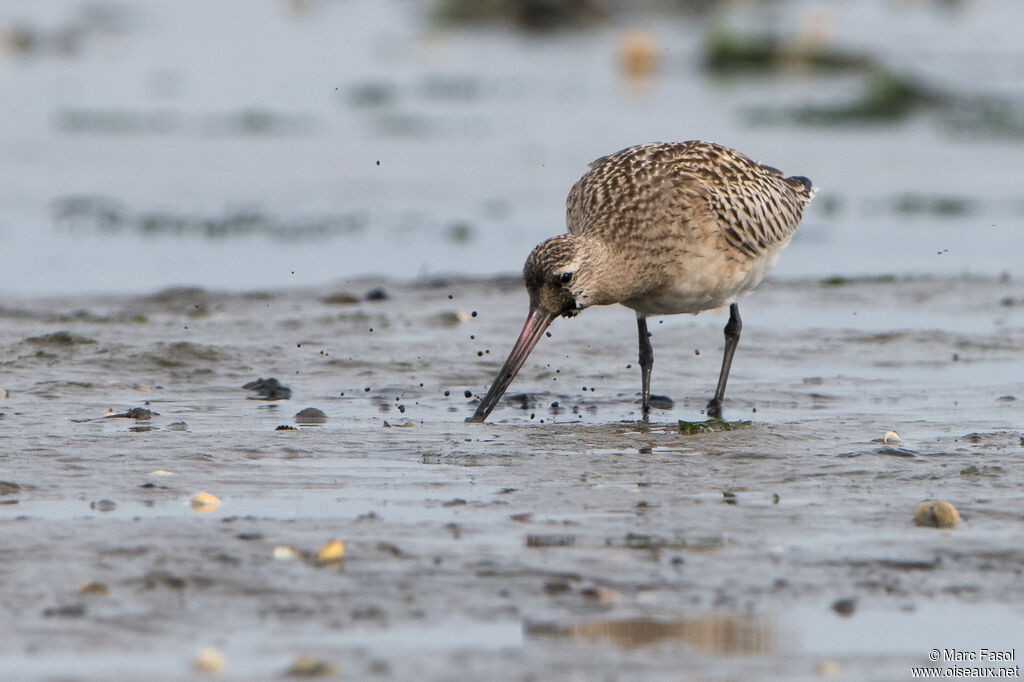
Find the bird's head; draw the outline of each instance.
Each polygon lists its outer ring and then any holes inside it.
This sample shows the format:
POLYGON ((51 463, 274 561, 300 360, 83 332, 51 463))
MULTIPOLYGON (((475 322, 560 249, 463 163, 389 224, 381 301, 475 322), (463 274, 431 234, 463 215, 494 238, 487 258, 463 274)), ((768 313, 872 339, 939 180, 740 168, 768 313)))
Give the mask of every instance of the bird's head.
POLYGON ((589 270, 585 264, 577 237, 565 234, 544 241, 533 250, 527 260, 523 270, 525 284, 529 294, 531 309, 539 309, 550 315, 552 319, 559 316, 572 317, 591 304, 587 283, 589 270))

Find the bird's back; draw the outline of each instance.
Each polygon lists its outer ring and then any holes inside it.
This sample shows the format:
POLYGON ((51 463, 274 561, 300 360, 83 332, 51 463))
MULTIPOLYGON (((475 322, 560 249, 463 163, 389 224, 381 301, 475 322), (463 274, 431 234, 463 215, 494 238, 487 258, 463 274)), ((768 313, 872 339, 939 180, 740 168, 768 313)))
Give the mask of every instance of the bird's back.
POLYGON ((690 234, 696 239, 721 237, 739 253, 754 258, 774 252, 789 240, 798 225, 804 208, 817 191, 805 177, 786 177, 777 169, 759 164, 740 153, 718 144, 699 141, 679 143, 653 143, 631 147, 595 160, 588 171, 572 188, 567 199, 567 225, 569 233, 595 236, 617 245, 658 244, 660 237, 678 243, 678 237, 690 234))

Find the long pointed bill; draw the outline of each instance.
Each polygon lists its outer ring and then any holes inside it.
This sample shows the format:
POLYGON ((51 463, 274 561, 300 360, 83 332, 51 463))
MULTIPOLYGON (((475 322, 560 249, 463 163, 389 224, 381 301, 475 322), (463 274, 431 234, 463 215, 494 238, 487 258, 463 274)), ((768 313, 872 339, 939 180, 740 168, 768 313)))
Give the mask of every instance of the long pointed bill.
POLYGON ((483 422, 494 408, 545 331, 556 316, 538 306, 531 309, 523 329, 509 355, 485 397, 483 398, 472 417, 468 418, 467 422, 483 422))

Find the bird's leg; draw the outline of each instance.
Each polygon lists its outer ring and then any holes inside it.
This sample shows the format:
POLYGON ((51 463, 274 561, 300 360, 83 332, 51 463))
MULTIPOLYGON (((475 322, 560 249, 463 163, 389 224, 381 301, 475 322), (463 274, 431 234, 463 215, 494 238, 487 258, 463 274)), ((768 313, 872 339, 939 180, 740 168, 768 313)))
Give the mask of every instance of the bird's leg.
POLYGON ((723 360, 717 387, 713 399, 708 402, 706 409, 707 415, 712 418, 721 419, 722 415, 722 403, 729 373, 742 328, 742 323, 736 303, 731 303, 730 308, 730 317, 724 329, 725 343, 723 360))
POLYGON ((637 321, 638 327, 639 355, 639 364, 641 369, 642 381, 642 411, 645 418, 648 414, 650 409, 650 381, 653 362, 653 352, 645 317, 638 315, 637 321))

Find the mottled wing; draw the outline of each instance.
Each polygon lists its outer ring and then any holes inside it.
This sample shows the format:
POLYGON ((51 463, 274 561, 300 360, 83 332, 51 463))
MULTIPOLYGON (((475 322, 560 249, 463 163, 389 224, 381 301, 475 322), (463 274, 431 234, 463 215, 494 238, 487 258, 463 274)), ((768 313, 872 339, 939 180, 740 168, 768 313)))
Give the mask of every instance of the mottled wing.
POLYGON ((752 257, 759 256, 773 245, 789 239, 799 223, 803 210, 817 191, 805 177, 786 177, 776 169, 758 164, 740 153, 713 143, 692 141, 680 143, 657 143, 632 147, 594 161, 590 169, 571 190, 567 202, 567 224, 569 233, 655 231, 671 228, 669 223, 711 220, 731 246, 752 257))
POLYGON ((808 179, 800 176, 786 177, 777 169, 759 164, 741 154, 718 145, 706 144, 701 148, 709 161, 683 170, 700 176, 706 193, 709 209, 730 245, 751 256, 759 256, 776 243, 788 241, 800 222, 803 210, 810 202, 817 191, 808 179))

